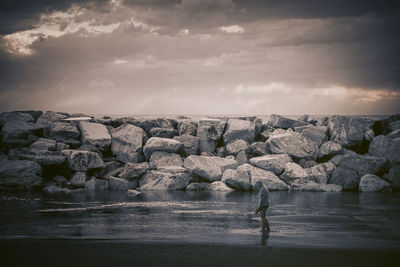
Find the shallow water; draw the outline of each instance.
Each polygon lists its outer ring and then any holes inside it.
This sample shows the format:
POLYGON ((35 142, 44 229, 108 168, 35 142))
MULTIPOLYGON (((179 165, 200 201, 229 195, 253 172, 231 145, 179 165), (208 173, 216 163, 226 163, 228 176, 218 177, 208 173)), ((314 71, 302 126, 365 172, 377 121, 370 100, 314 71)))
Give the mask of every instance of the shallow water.
POLYGON ((272 232, 268 235, 260 233, 260 218, 252 212, 257 205, 257 197, 256 193, 240 192, 223 193, 219 192, 186 192, 148 191, 136 197, 129 197, 122 193, 98 193, 94 194, 78 193, 62 196, 45 196, 39 193, 0 193, 0 239, 72 239, 85 240, 89 239, 130 240, 137 242, 153 242, 210 244, 263 245, 282 247, 309 247, 365 249, 400 250, 400 193, 348 193, 271 192, 271 206, 268 210, 267 216, 271 224, 272 232))

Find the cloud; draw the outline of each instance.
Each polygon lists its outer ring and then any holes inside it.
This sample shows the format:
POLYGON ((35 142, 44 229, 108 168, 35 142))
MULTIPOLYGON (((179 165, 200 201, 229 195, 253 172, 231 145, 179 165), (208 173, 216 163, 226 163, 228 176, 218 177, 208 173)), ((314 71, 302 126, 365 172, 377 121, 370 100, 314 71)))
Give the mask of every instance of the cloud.
POLYGON ((245 30, 241 27, 238 25, 232 25, 230 26, 223 26, 219 27, 220 30, 227 33, 243 33, 245 30))

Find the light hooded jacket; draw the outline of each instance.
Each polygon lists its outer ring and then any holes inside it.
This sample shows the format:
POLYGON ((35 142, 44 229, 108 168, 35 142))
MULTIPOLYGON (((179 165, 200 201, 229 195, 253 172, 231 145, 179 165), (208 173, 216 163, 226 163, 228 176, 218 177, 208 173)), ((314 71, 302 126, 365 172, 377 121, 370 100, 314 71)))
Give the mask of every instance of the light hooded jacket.
POLYGON ((258 209, 261 209, 263 207, 268 207, 269 205, 269 190, 264 186, 263 185, 259 191, 258 195, 259 201, 258 209))

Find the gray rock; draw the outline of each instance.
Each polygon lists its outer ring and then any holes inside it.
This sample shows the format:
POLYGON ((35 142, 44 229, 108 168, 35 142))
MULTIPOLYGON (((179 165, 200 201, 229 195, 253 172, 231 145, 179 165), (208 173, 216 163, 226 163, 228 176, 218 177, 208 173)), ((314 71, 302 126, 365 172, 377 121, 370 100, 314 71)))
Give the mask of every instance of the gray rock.
POLYGON ((319 164, 315 161, 310 159, 304 158, 303 158, 301 159, 297 162, 302 168, 307 169, 305 168, 310 168, 315 166, 319 164))
POLYGON ((375 156, 380 157, 386 158, 388 160, 393 163, 400 163, 400 138, 395 138, 393 139, 383 135, 378 135, 380 136, 375 137, 371 143, 370 144, 368 153, 375 156))
POLYGON ((114 169, 113 169, 108 172, 105 173, 102 171, 105 169, 102 169, 101 173, 104 173, 104 174, 100 176, 101 178, 105 179, 109 179, 111 177, 116 177, 120 174, 123 169, 123 167, 119 167, 114 169))
POLYGON ((100 151, 104 151, 108 149, 111 143, 111 136, 108 130, 105 125, 98 123, 94 123, 82 121, 79 122, 79 127, 82 137, 82 144, 87 144, 96 146, 100 151))
POLYGON ((119 191, 127 191, 129 187, 129 184, 127 180, 119 178, 113 177, 109 177, 108 181, 109 187, 110 190, 119 191))
POLYGON ((249 164, 242 164, 244 165, 240 165, 237 169, 239 171, 245 171, 249 173, 251 181, 251 185, 253 189, 256 182, 260 180, 261 181, 267 186, 269 190, 273 191, 280 190, 288 190, 288 185, 286 184, 276 176, 273 172, 264 170, 260 168, 255 167, 249 164))
POLYGON ((272 152, 276 154, 287 154, 293 157, 300 158, 311 158, 315 159, 318 152, 318 148, 317 144, 301 135, 301 134, 289 131, 284 132, 286 133, 279 134, 275 134, 271 135, 266 143, 268 149, 272 152))
POLYGON ((58 165, 62 165, 66 160, 66 156, 60 152, 56 151, 41 150, 28 148, 20 148, 18 149, 13 149, 8 152, 11 154, 13 154, 13 158, 16 159, 24 160, 28 160, 37 162, 43 166, 58 165))
POLYGON ((398 190, 400 190, 400 164, 395 164, 397 165, 392 166, 387 174, 385 174, 383 178, 389 182, 393 189, 398 190))
POLYGON ((223 174, 221 180, 221 182, 223 182, 230 187, 235 189, 238 190, 242 190, 247 191, 251 189, 251 181, 249 173, 245 170, 240 170, 228 169, 223 172, 223 174))
POLYGON ((135 197, 141 194, 141 192, 136 190, 131 190, 131 189, 127 191, 127 195, 131 197, 135 197))
POLYGON ((365 140, 370 142, 371 141, 372 141, 375 136, 373 129, 367 129, 364 135, 364 138, 365 140))
POLYGON ((335 142, 330 141, 326 141, 320 146, 318 154, 318 158, 329 157, 331 157, 338 154, 342 149, 342 146, 339 144, 335 142))
POLYGON ((175 128, 172 122, 169 120, 165 118, 142 118, 144 119, 140 119, 137 121, 131 121, 127 122, 130 123, 140 127, 146 132, 146 134, 150 135, 150 131, 151 129, 156 127, 159 128, 175 128))
POLYGON ((55 184, 51 184, 43 188, 43 192, 48 194, 52 194, 67 193, 72 190, 65 188, 55 184))
POLYGON ((396 129, 398 130, 395 130, 386 135, 388 137, 393 139, 396 138, 400 137, 400 129, 396 129))
POLYGON ((70 146, 68 144, 57 142, 56 145, 56 151, 61 151, 63 150, 70 149, 70 146))
POLYGON ((317 183, 313 181, 306 179, 297 179, 291 184, 290 189, 293 191, 301 191, 322 192, 338 192, 342 191, 342 187, 338 185, 332 184, 325 184, 317 183))
POLYGON ((199 121, 199 125, 197 131, 197 136, 199 140, 199 151, 202 152, 214 152, 216 148, 218 142, 221 138, 226 125, 226 121, 221 120, 217 119, 202 119, 199 121))
POLYGON ((186 187, 187 192, 188 191, 200 191, 207 190, 209 185, 209 183, 201 183, 195 182, 190 184, 186 187))
POLYGON ((47 126, 53 123, 54 122, 60 121, 69 117, 69 114, 65 113, 56 112, 50 111, 46 111, 43 115, 38 118, 36 122, 47 126))
POLYGON ((224 183, 220 181, 216 181, 211 183, 210 183, 207 188, 207 190, 217 191, 226 192, 230 192, 235 190, 231 188, 224 183))
POLYGON ((262 156, 258 157, 254 157, 249 160, 250 164, 254 166, 268 171, 272 171, 275 175, 280 175, 283 171, 287 162, 292 162, 292 159, 286 154, 270 154, 262 156))
POLYGON ((78 147, 81 143, 79 139, 81 135, 77 127, 73 124, 65 122, 55 122, 50 124, 49 137, 49 138, 54 140, 58 142, 67 144, 73 147, 78 147))
POLYGON ((2 132, 2 147, 16 147, 27 146, 33 143, 37 138, 33 135, 40 134, 43 128, 39 125, 34 123, 27 122, 22 120, 12 120, 7 122, 3 125, 2 132))
POLYGON ((243 151, 241 151, 236 155, 235 160, 236 160, 238 165, 240 165, 244 164, 249 163, 248 155, 247 152, 242 150, 243 151))
POLYGON ((288 162, 285 166, 284 171, 280 176, 280 179, 284 181, 284 182, 288 184, 292 184, 295 180, 300 179, 306 178, 307 176, 307 172, 301 166, 297 164, 292 162, 288 162))
POLYGON ((67 178, 64 178, 66 177, 60 175, 56 175, 53 179, 55 181, 56 185, 61 186, 67 186, 67 182, 68 182, 67 178))
POLYGON ((327 141, 327 137, 326 133, 327 131, 327 127, 325 126, 310 126, 312 127, 308 127, 301 132, 301 135, 317 144, 317 146, 319 146, 326 141, 327 141))
POLYGON ((62 150, 64 151, 60 151, 65 155, 66 155, 69 166, 72 170, 77 171, 81 171, 86 172, 93 169, 103 168, 104 167, 104 163, 102 159, 98 153, 86 151, 78 150, 62 150))
POLYGON ((262 130, 263 126, 262 119, 260 118, 256 118, 253 122, 255 126, 255 139, 258 139, 258 137, 262 130))
POLYGON ((250 145, 250 153, 255 156, 260 156, 264 155, 269 154, 269 152, 264 142, 255 142, 250 145))
POLYGON ((149 133, 151 137, 172 138, 178 135, 178 131, 172 128, 163 128, 155 127, 151 129, 149 133))
POLYGON ((372 192, 387 191, 391 191, 391 189, 390 184, 379 177, 373 174, 367 174, 360 178, 359 191, 362 192, 372 192))
POLYGON ((182 151, 185 157, 186 156, 194 155, 198 154, 199 150, 199 141, 197 137, 195 136, 189 135, 187 134, 183 134, 179 136, 175 136, 174 139, 182 143, 182 151))
POLYGON ((150 168, 154 168, 156 169, 161 167, 170 166, 176 166, 181 167, 183 166, 183 162, 181 156, 175 153, 170 153, 162 151, 154 151, 151 156, 149 161, 150 165, 150 168))
POLYGON ((307 179, 314 182, 318 183, 327 184, 330 179, 332 172, 335 170, 336 166, 331 162, 327 162, 325 163, 319 164, 313 167, 307 168, 305 170, 307 174, 307 179))
POLYGON ((330 137, 330 140, 340 144, 344 147, 349 148, 347 147, 357 146, 361 144, 365 137, 365 133, 373 126, 374 120, 368 118, 360 117, 355 117, 335 115, 329 119, 328 129, 330 137))
POLYGON ((96 146, 87 144, 83 144, 85 145, 81 145, 78 149, 77 147, 77 150, 81 150, 86 151, 98 153, 102 158, 102 153, 96 146))
POLYGON ((37 188, 41 186, 42 180, 41 176, 42 174, 42 167, 37 163, 33 161, 21 160, 11 160, 3 159, 0 163, 0 188, 9 189, 24 189, 29 190, 37 188))
POLYGON ((303 121, 290 119, 280 115, 272 114, 267 124, 275 128, 290 129, 288 128, 294 129, 295 127, 309 125, 309 123, 303 121))
POLYGON ((85 189, 88 191, 103 191, 108 190, 109 186, 109 184, 107 180, 97 179, 98 178, 93 178, 91 179, 85 183, 85 189))
POLYGON ((156 151, 163 151, 171 153, 175 153, 179 151, 182 147, 182 143, 176 140, 172 139, 155 137, 151 137, 146 143, 143 149, 144 154, 147 159, 150 159, 151 154, 156 151))
POLYGON ((184 163, 184 167, 190 170, 194 174, 199 176, 207 181, 211 182, 220 180, 223 172, 228 169, 236 168, 237 164, 236 160, 216 157, 201 156, 191 155, 185 159, 184 163))
POLYGON ((137 178, 141 176, 147 172, 149 168, 149 164, 146 162, 142 162, 144 163, 126 163, 122 171, 120 172, 119 177, 121 178, 128 179, 132 179, 137 178))
POLYGON ((4 124, 8 122, 13 120, 22 121, 33 123, 35 121, 33 117, 29 114, 20 112, 2 112, 4 113, 0 113, 0 128, 4 126, 4 124))
POLYGON ((244 120, 236 119, 229 119, 226 127, 225 132, 223 135, 224 144, 226 145, 238 139, 242 139, 248 143, 252 143, 254 141, 255 135, 255 124, 252 122, 244 120))
POLYGON ((147 136, 143 129, 133 125, 125 124, 111 131, 112 138, 111 149, 114 155, 116 155, 117 159, 124 163, 131 162, 135 163, 140 162, 143 160, 142 154, 143 150, 143 145, 147 138, 147 136))
POLYGON ((301 133, 307 128, 314 127, 316 127, 310 124, 309 124, 307 125, 306 125, 294 127, 293 131, 296 132, 301 133))
POLYGON ((244 151, 248 152, 250 147, 249 143, 241 139, 238 139, 231 142, 226 145, 226 148, 228 155, 237 155, 239 152, 244 151))
POLYGON ((196 136, 197 132, 197 123, 194 122, 190 120, 183 120, 179 127, 179 135, 187 135, 196 136))
POLYGON ((391 122, 389 125, 390 132, 391 131, 399 130, 400 128, 400 120, 398 120, 391 122))
POLYGON ((88 177, 86 173, 84 172, 77 172, 71 177, 70 182, 72 187, 77 188, 85 188, 85 184, 88 179, 88 177))
POLYGON ((52 151, 56 151, 57 146, 57 142, 54 140, 44 138, 40 138, 33 143, 30 146, 31 149, 45 150, 52 151))
POLYGON ((194 179, 190 174, 186 172, 178 173, 172 173, 153 170, 150 170, 139 180, 140 190, 181 190, 186 188, 190 183, 194 181, 194 179))

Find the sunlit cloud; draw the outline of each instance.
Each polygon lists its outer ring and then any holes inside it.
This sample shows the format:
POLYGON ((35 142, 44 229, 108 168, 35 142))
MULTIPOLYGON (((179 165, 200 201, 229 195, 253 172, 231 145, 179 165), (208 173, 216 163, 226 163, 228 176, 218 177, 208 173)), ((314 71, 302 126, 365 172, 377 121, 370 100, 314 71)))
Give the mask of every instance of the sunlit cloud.
POLYGON ((227 33, 243 33, 245 30, 241 27, 238 25, 232 25, 230 26, 223 26, 219 27, 220 30, 227 33))

